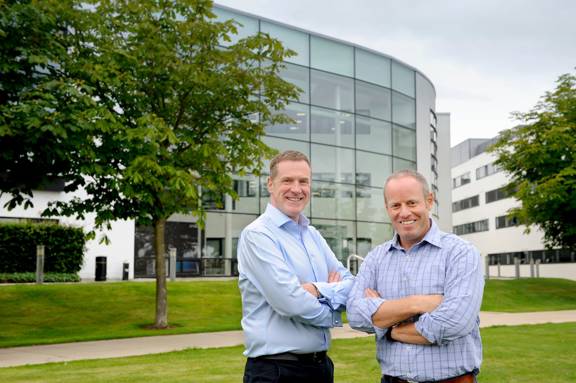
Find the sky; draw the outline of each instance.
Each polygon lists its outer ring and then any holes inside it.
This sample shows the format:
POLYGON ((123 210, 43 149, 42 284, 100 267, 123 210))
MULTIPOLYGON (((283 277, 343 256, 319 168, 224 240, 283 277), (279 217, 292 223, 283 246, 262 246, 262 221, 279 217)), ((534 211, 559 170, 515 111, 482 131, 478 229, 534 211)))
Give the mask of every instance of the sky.
POLYGON ((436 88, 436 111, 451 113, 451 146, 470 138, 493 138, 500 131, 519 124, 510 116, 513 111, 529 112, 547 91, 552 91, 559 76, 565 73, 576 73, 576 1, 571 0, 305 0, 215 0, 220 4, 362 46, 387 54, 416 68, 430 79, 436 88))

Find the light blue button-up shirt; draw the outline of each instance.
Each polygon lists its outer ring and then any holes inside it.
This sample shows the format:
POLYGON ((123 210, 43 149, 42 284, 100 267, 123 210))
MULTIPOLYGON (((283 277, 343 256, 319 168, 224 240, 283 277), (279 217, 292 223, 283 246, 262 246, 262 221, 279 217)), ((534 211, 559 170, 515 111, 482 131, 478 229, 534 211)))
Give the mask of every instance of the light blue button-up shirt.
POLYGON ((265 212, 243 230, 238 245, 239 286, 242 298, 243 310, 242 327, 244 331, 246 349, 244 353, 248 358, 287 352, 306 353, 328 350, 330 342, 329 328, 342 326, 341 313, 344 309, 349 291, 353 282, 353 276, 337 259, 321 235, 309 222, 307 218, 301 215, 298 224, 269 203, 265 212), (313 282, 323 297, 317 298, 302 288, 300 284, 313 282), (333 271, 340 273, 342 281, 335 283, 327 283, 328 275, 333 271))
POLYGON ((454 235, 440 231, 432 220, 431 228, 421 241, 406 252, 399 244, 397 234, 389 241, 373 249, 363 263, 357 276, 347 304, 347 317, 352 328, 376 333, 377 355, 383 374, 420 382, 440 380, 479 370, 482 358, 482 348, 479 330, 479 316, 484 284, 480 254, 471 244, 454 235), (433 311, 414 318, 417 331, 429 341, 432 345, 418 345, 387 341, 384 336, 387 330, 375 327, 372 322, 372 316, 383 301, 398 299, 413 295, 424 295, 443 294, 443 302, 433 311), (382 298, 365 298, 364 291, 367 287, 376 290, 382 298))

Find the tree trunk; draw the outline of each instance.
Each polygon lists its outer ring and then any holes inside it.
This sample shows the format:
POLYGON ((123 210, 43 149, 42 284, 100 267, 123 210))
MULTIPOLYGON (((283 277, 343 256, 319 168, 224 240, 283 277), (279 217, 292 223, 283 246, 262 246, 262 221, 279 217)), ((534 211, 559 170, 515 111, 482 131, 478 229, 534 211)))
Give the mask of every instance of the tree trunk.
POLYGON ((165 219, 158 219, 154 221, 154 231, 155 253, 156 260, 155 264, 156 284, 156 310, 155 323, 154 327, 160 329, 168 328, 167 310, 168 311, 166 278, 166 266, 165 235, 165 219))

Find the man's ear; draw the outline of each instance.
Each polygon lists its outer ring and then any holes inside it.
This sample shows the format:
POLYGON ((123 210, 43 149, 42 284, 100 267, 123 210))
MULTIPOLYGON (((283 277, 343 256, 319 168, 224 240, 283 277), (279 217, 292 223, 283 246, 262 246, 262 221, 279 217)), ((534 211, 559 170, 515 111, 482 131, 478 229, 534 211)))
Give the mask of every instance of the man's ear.
POLYGON ((268 175, 267 182, 267 188, 269 193, 271 192, 272 184, 272 178, 269 176, 268 175))
POLYGON ((431 191, 426 198, 426 204, 428 209, 431 210, 433 206, 434 202, 434 195, 431 191))

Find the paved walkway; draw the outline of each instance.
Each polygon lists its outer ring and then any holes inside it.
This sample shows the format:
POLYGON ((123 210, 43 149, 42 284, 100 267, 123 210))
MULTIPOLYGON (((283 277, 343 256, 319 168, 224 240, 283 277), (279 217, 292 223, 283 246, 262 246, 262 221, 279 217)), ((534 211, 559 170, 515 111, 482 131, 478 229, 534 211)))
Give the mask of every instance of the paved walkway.
MULTIPOLYGON (((234 346, 243 344, 242 331, 227 331, 225 332, 173 335, 134 338, 35 346, 31 346, 0 349, 0 367, 6 367, 30 364, 39 364, 53 362, 60 362, 87 359, 94 359, 122 357, 175 351, 190 348, 208 348, 234 346)), ((513 325, 551 323, 576 322, 576 310, 524 313, 509 313, 481 312, 481 327, 487 327, 499 325, 513 325)), ((369 335, 351 329, 348 325, 332 330, 333 339, 344 339, 365 336, 369 335)))

